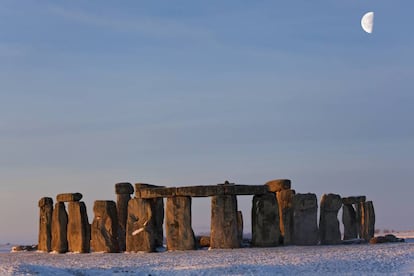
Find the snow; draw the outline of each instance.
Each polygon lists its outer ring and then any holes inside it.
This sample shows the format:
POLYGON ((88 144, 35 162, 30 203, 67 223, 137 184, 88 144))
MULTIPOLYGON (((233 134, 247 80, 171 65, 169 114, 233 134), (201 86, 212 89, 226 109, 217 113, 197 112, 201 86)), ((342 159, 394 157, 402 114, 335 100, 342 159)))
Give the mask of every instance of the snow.
POLYGON ((246 248, 227 250, 205 250, 152 253, 126 253, 54 254, 35 252, 0 253, 0 275, 142 275, 224 275, 260 275, 293 274, 323 275, 336 274, 358 275, 365 274, 405 274, 414 273, 414 239, 409 239, 406 243, 401 243, 324 246, 291 246, 268 248, 246 248))

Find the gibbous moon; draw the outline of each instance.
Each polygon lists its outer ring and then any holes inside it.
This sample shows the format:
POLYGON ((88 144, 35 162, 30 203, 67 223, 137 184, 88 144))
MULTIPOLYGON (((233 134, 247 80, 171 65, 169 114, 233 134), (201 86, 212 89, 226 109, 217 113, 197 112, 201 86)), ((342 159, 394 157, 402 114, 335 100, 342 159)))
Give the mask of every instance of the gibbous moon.
POLYGON ((369 12, 365 14, 364 15, 361 20, 361 25, 363 30, 368 33, 372 33, 373 29, 374 21, 374 12, 369 12))

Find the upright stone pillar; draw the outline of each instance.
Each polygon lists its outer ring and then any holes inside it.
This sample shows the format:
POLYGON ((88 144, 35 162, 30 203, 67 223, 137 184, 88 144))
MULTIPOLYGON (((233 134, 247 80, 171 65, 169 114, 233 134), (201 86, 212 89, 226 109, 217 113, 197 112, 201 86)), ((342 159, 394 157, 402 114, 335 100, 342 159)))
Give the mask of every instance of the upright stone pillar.
POLYGON ((278 246, 280 238, 279 217, 279 212, 276 197, 274 193, 269 193, 262 195, 256 195, 253 197, 252 212, 252 245, 259 247, 265 247, 278 246))
POLYGON ((295 190, 288 189, 286 190, 282 190, 276 193, 277 200, 279 212, 279 217, 280 221, 279 225, 282 238, 284 245, 288 245, 292 244, 293 234, 293 198, 295 194, 295 190))
POLYGON ((362 210, 359 206, 366 201, 366 196, 352 196, 350 197, 346 197, 342 198, 343 208, 343 218, 342 218, 344 226, 344 240, 353 239, 358 238, 358 237, 362 238, 364 230, 361 227, 361 221, 362 213, 361 215, 362 210))
POLYGON ((118 231, 118 223, 117 210, 116 205, 114 201, 98 200, 94 202, 93 212, 94 210, 94 219, 91 226, 91 246, 94 252, 100 252, 115 253, 119 252, 118 231))
MULTIPOLYGON (((153 212, 154 220, 154 224, 153 228, 155 239, 155 246, 158 247, 163 246, 163 234, 164 212, 164 203, 163 198, 155 198, 151 199, 147 199, 151 202, 151 207, 153 212)), ((140 183, 136 183, 135 185, 135 189, 136 197, 140 198, 140 189, 143 188, 163 188, 163 186, 159 186, 150 184, 140 183)))
POLYGON ((156 236, 156 232, 154 230, 154 213, 153 209, 151 205, 152 201, 148 199, 134 198, 129 201, 128 206, 128 215, 126 231, 126 251, 131 252, 154 252, 156 248, 156 244, 155 240, 156 236))
POLYGON ((239 210, 237 213, 237 219, 238 233, 238 237, 240 245, 243 243, 243 218, 242 211, 239 210))
POLYGON ((191 224, 192 219, 191 216, 191 197, 179 196, 173 197, 167 197, 166 220, 166 232, 167 250, 191 250, 195 249, 196 245, 194 233, 191 224))
POLYGON ((45 252, 50 252, 52 248, 51 244, 52 242, 52 238, 51 234, 52 230, 52 226, 53 204, 53 199, 49 197, 44 197, 39 200, 38 205, 40 209, 39 218, 39 227, 38 246, 38 250, 45 252))
POLYGON ((237 219, 237 200, 236 195, 218 195, 212 197, 211 210, 211 227, 210 248, 239 248, 240 244, 238 236, 237 219))
POLYGON ((357 239, 358 235, 358 229, 355 210, 352 204, 343 204, 343 211, 342 220, 344 227, 344 235, 343 240, 357 239))
POLYGON ((362 238, 368 241, 373 237, 374 237, 375 229, 375 214, 373 205, 372 201, 368 201, 366 202, 360 203, 360 207, 362 211, 361 214, 361 224, 362 234, 361 238, 362 238))
POLYGON ((73 201, 68 203, 68 241, 69 251, 72 252, 86 253, 90 252, 90 247, 91 231, 86 209, 85 202, 73 201))
POLYGON ((64 202, 57 202, 53 211, 52 220, 52 251, 59 253, 66 253, 68 250, 67 229, 68 221, 68 217, 65 206, 64 202))
POLYGON ((321 199, 320 210, 320 215, 319 228, 320 238, 321 244, 337 244, 341 242, 341 235, 339 227, 338 214, 339 209, 342 207, 342 200, 340 196, 336 194, 324 194, 321 199))
POLYGON ((130 195, 134 193, 134 189, 131 183, 124 182, 115 184, 115 192, 117 196, 117 201, 116 208, 117 206, 118 228, 118 233, 119 251, 126 251, 126 228, 128 209, 128 203, 131 198, 130 195))
POLYGON ((317 213, 317 198, 315 194, 307 193, 309 194, 296 194, 293 199, 293 243, 296 245, 314 245, 318 244, 318 240, 317 213))

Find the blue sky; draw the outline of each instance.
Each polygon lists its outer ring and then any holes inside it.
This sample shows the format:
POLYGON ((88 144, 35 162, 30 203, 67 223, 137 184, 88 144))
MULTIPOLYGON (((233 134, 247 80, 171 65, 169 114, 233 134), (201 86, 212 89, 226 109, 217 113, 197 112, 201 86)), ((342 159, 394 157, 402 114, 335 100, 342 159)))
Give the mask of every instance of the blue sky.
MULTIPOLYGON (((413 229, 412 209, 414 145, 413 109, 414 43, 411 1, 258 1, 15 1, 7 0, 0 3, 0 178, 0 216, 3 222, 0 226, 0 241, 36 241, 38 217, 37 200, 44 195, 53 197, 60 192, 82 192, 91 217, 93 200, 114 198, 114 183, 123 181, 152 183, 169 186, 208 185, 228 180, 242 184, 262 184, 274 178, 289 178, 298 193, 315 192, 319 197, 324 193, 338 193, 344 196, 364 194, 375 203, 378 228, 413 229), (374 34, 364 33, 359 24, 364 12, 375 11, 374 34)), ((196 230, 209 229, 209 199, 194 199, 193 204, 193 225, 196 230)), ((250 197, 241 197, 238 203, 245 216, 245 230, 249 232, 250 197)))

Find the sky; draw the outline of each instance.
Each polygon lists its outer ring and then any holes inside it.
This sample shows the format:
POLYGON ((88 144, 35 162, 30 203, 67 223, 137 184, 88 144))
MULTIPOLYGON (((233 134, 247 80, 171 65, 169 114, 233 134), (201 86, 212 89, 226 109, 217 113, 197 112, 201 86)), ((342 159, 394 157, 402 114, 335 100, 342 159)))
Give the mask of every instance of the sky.
MULTIPOLYGON (((240 184, 263 184, 271 179, 290 178, 297 193, 316 193, 319 199, 323 193, 336 193, 342 196, 365 195, 374 202, 377 229, 414 230, 413 208, 414 118, 414 38, 412 34, 414 2, 408 0, 260 1, 19 1, 5 0, 0 2, 0 164, 0 242, 36 242, 38 227, 38 200, 45 195, 54 198, 58 193, 79 192, 83 194, 92 221, 93 200, 115 200, 114 184, 118 182, 147 183, 168 186, 211 185, 228 181, 240 184), (360 18, 368 11, 375 11, 374 32, 368 35, 361 29, 360 18)), ((193 199, 193 226, 195 232, 208 230, 210 218, 210 199, 193 199)), ((239 197, 239 208, 244 212, 245 232, 250 232, 251 196, 239 197)))

